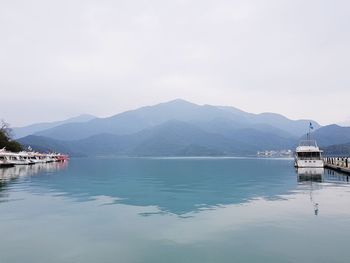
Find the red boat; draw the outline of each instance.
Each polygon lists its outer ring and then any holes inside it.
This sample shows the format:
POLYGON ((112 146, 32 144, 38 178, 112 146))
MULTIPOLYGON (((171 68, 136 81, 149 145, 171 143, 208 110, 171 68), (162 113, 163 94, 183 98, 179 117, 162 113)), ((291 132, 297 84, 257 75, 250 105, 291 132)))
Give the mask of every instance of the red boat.
POLYGON ((65 161, 69 160, 69 156, 68 155, 60 154, 58 155, 56 156, 58 157, 56 157, 58 161, 64 162, 65 161))

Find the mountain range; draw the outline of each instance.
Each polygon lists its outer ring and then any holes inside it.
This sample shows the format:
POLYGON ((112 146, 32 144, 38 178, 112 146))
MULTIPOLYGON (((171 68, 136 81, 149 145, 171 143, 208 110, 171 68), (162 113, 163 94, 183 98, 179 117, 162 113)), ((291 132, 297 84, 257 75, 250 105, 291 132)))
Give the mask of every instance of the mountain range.
MULTIPOLYGON (((66 121, 62 123, 51 123, 51 127, 36 130, 29 135, 18 139, 21 143, 42 151, 49 150, 55 150, 79 156, 89 155, 148 156, 201 156, 254 155, 257 151, 287 149, 295 147, 298 141, 307 131, 311 122, 315 130, 314 134, 324 146, 350 142, 349 127, 342 127, 335 125, 321 127, 315 120, 291 120, 279 114, 273 113, 266 113, 256 114, 245 112, 233 107, 205 105, 198 105, 179 99, 168 102, 124 112, 107 118, 98 118, 88 115, 87 121, 66 121)), ((23 127, 22 130, 28 130, 28 127, 23 127)))

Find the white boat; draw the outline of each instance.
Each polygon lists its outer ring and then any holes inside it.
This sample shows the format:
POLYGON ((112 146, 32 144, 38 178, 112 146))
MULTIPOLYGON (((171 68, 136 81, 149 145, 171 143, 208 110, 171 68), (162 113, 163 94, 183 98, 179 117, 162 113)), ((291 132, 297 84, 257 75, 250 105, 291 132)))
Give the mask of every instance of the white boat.
POLYGON ((57 153, 49 153, 49 154, 30 151, 31 152, 23 151, 17 153, 8 151, 4 148, 0 150, 0 167, 8 167, 16 165, 26 165, 46 163, 53 162, 63 162, 68 160, 69 159, 68 155, 57 153))
POLYGON ((19 157, 22 162, 22 164, 28 165, 33 164, 35 163, 31 161, 28 152, 23 151, 18 153, 19 157))
POLYGON ((9 157, 11 157, 5 149, 3 148, 4 149, 0 149, 0 167, 10 167, 15 165, 13 164, 15 163, 11 162, 11 158, 9 157))
POLYGON ((24 159, 17 153, 9 153, 9 156, 8 154, 10 161, 11 162, 15 165, 19 165, 26 164, 24 159))
POLYGON ((307 139, 305 140, 300 141, 299 145, 296 149, 295 154, 295 166, 298 168, 324 168, 324 161, 322 157, 322 150, 320 150, 316 142, 316 141, 311 139, 311 130, 315 129, 310 121, 309 130, 307 134, 307 139))
POLYGON ((299 168, 323 168, 324 166, 324 161, 322 157, 322 150, 320 150, 315 140, 305 140, 300 142, 298 147, 296 148, 295 157, 295 166, 299 168))

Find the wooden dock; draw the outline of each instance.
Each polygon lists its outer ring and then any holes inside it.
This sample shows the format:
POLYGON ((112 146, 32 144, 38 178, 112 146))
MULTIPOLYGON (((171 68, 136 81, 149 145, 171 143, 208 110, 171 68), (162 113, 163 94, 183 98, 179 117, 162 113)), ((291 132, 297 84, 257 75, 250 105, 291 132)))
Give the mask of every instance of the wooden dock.
POLYGON ((324 162, 325 168, 333 169, 334 170, 345 173, 350 174, 350 158, 348 157, 326 157, 325 159, 324 157, 324 162))

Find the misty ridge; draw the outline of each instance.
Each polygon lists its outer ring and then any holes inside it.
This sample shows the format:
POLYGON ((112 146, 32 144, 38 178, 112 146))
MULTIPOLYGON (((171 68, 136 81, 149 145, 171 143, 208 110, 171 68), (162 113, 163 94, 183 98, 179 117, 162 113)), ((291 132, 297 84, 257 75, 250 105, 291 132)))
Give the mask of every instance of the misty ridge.
POLYGON ((313 135, 321 147, 332 147, 350 142, 350 128, 336 125, 321 126, 315 120, 291 120, 279 114, 273 113, 267 113, 255 114, 246 112, 233 107, 225 106, 199 105, 184 100, 178 99, 171 101, 128 111, 106 118, 98 118, 91 115, 83 115, 60 122, 42 123, 14 129, 15 135, 19 142, 38 151, 55 151, 64 152, 74 156, 250 156, 255 155, 257 151, 293 149, 306 133, 310 122, 313 124, 315 131, 313 135))

